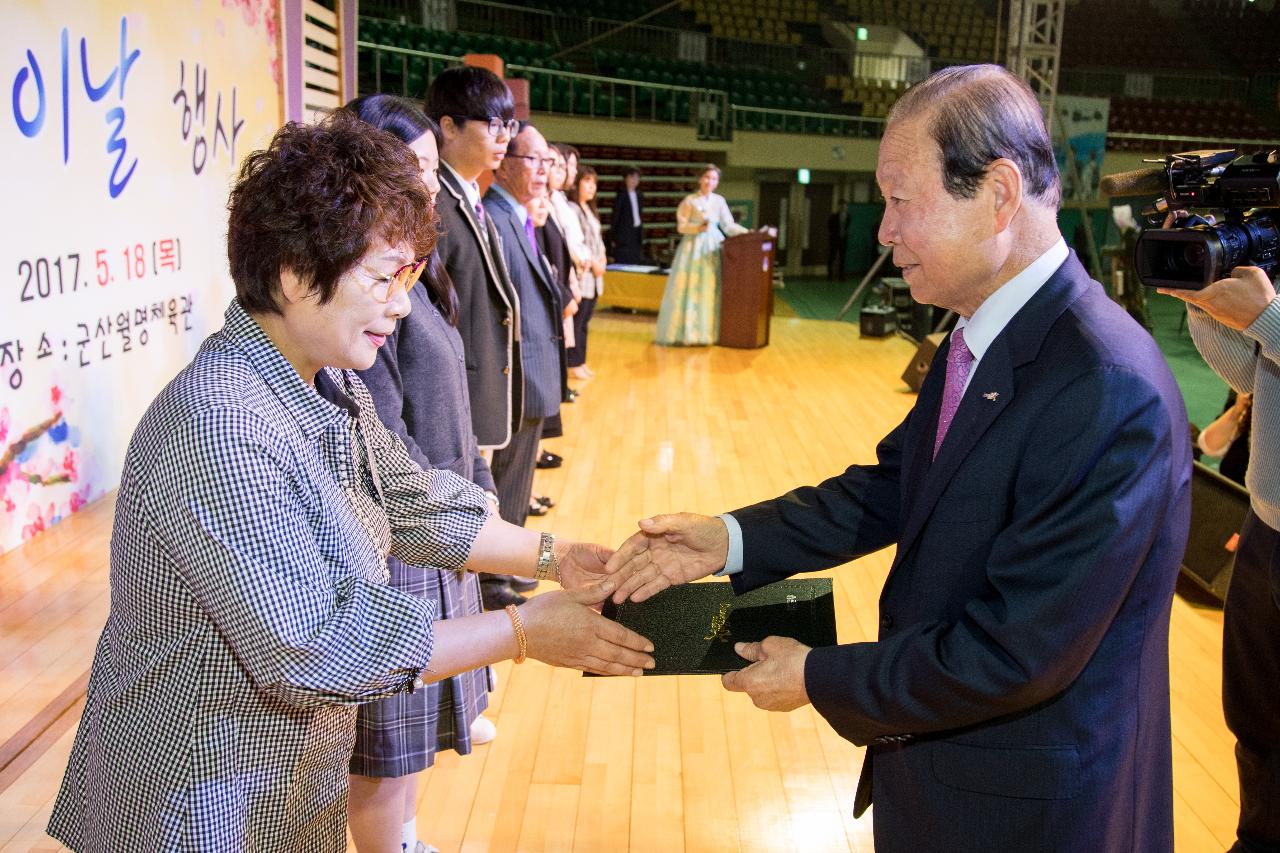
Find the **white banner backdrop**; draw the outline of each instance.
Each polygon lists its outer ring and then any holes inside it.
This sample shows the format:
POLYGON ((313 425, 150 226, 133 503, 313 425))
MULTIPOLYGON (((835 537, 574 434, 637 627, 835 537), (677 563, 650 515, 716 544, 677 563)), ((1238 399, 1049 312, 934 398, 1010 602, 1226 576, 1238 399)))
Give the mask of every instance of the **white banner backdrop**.
POLYGON ((233 289, 225 269, 225 198, 240 158, 267 142, 280 123, 278 9, 275 0, 104 0, 95 3, 61 2, 6 4, 0 43, 0 77, 5 95, 0 110, 0 146, 8 187, 0 228, 0 552, 14 547, 117 485, 127 441, 146 406, 193 354, 207 334, 218 327, 233 289))

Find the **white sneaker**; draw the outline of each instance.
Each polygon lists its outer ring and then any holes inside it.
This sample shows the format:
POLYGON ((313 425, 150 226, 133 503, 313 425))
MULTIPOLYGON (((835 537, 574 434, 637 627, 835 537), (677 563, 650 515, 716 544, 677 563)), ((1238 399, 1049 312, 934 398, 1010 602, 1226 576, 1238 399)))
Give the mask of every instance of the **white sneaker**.
POLYGON ((433 846, 426 844, 420 840, 418 840, 415 846, 413 853, 441 853, 438 849, 433 846))
POLYGON ((486 744, 492 741, 496 738, 497 732, 496 725, 486 717, 480 716, 474 719, 470 727, 470 734, 473 745, 479 745, 486 744))

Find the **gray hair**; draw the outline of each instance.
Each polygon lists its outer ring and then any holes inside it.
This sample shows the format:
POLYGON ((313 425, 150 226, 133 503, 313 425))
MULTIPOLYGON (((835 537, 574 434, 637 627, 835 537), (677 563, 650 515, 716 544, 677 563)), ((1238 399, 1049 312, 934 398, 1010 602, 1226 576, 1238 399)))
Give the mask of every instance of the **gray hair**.
POLYGON ((1003 67, 987 64, 943 68, 911 88, 893 105, 888 117, 889 124, 926 114, 929 118, 931 135, 941 151, 944 188, 955 198, 973 198, 991 163, 1003 157, 1019 165, 1028 194, 1045 205, 1060 206, 1061 190, 1056 160, 1040 106, 1030 87, 1003 67))

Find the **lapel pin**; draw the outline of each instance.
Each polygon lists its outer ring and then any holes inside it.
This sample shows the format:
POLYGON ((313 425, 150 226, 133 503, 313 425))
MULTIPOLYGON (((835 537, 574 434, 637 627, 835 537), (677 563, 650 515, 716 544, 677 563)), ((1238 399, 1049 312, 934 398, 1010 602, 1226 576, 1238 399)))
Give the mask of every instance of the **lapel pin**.
POLYGON ((982 395, 982 396, 989 401, 996 401, 999 395, 999 393, 995 391, 987 392, 982 395))

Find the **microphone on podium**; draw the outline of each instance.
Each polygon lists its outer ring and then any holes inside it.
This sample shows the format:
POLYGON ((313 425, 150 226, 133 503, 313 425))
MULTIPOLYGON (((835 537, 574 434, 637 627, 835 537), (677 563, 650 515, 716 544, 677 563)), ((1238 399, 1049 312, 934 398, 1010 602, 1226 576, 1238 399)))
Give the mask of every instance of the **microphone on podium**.
POLYGON ((1101 178, 1099 185, 1102 194, 1109 197, 1139 195, 1162 195, 1168 188, 1168 176, 1165 168, 1146 168, 1112 174, 1101 178))

